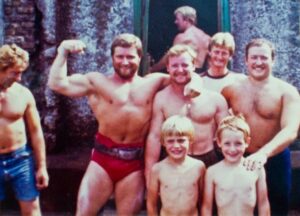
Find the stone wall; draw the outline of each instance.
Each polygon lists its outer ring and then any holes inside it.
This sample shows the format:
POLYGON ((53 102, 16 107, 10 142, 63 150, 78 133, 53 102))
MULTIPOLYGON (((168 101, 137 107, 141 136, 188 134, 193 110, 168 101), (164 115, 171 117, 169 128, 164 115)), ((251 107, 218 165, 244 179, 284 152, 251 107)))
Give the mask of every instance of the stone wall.
POLYGON ((246 73, 245 63, 244 62, 245 46, 251 39, 261 37, 267 38, 275 44, 276 50, 275 66, 273 72, 276 77, 279 77, 296 86, 300 91, 300 18, 300 0, 264 0, 251 1, 229 0, 230 2, 231 29, 236 41, 236 50, 233 61, 233 69, 246 73))
POLYGON ((35 10, 34 6, 35 4, 34 0, 4 0, 3 2, 2 9, 4 13, 4 34, 5 36, 3 42, 6 43, 15 43, 19 45, 30 52, 34 52, 36 47, 35 28, 35 23, 36 17, 35 10))

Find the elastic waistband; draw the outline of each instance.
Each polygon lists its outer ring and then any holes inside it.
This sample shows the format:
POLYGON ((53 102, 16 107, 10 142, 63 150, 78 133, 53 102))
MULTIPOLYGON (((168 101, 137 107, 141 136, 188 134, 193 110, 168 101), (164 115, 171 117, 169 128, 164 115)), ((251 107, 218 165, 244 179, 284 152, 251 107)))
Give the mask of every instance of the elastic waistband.
POLYGON ((117 143, 115 142, 108 137, 105 136, 99 133, 98 132, 95 136, 95 139, 97 143, 104 145, 109 148, 116 147, 126 148, 137 147, 144 147, 144 143, 125 143, 127 144, 117 143))

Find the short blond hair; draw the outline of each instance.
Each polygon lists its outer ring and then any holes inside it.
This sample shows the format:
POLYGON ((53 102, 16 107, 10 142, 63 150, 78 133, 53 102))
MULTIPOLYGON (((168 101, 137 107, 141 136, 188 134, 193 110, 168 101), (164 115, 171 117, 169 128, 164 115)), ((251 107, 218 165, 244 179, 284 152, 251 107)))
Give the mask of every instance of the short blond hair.
POLYGON ((191 24, 196 25, 197 23, 197 14, 195 9, 189 6, 184 6, 177 8, 174 12, 175 17, 177 13, 180 13, 182 15, 183 19, 184 19, 190 22, 191 24))
POLYGON ((176 44, 171 47, 166 54, 167 63, 169 62, 169 58, 171 57, 178 56, 184 53, 188 53, 192 58, 192 62, 195 63, 195 62, 197 55, 195 51, 189 45, 181 44, 176 44))
POLYGON ((220 123, 216 132, 218 141, 221 141, 221 135, 224 130, 227 129, 234 131, 241 131, 244 135, 244 140, 247 141, 247 138, 250 137, 250 128, 243 115, 239 114, 240 115, 231 115, 224 118, 220 123))
POLYGON ((189 118, 185 116, 179 115, 173 115, 165 120, 162 126, 161 130, 161 134, 160 139, 161 137, 161 143, 164 143, 164 138, 167 136, 175 135, 182 136, 187 136, 189 139, 190 143, 192 143, 194 141, 195 131, 193 124, 189 118))
POLYGON ((28 52, 21 48, 15 44, 7 45, 8 44, 4 45, 0 48, 0 72, 2 72, 8 69, 8 68, 12 68, 17 66, 20 67, 25 70, 28 67, 29 63, 29 56, 28 52))
POLYGON ((220 46, 224 47, 228 49, 230 53, 230 55, 233 55, 235 50, 235 43, 234 38, 231 33, 227 32, 219 32, 215 34, 214 34, 211 39, 209 46, 209 50, 211 50, 213 46, 220 46))

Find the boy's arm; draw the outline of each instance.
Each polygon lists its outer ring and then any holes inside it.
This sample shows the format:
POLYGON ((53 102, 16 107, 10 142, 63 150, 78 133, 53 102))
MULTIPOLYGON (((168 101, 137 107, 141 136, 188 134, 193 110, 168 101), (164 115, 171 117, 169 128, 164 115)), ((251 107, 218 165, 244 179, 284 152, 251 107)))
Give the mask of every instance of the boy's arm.
POLYGON ((46 157, 45 142, 41 125, 40 121, 40 117, 37 110, 35 101, 33 95, 28 91, 28 96, 29 102, 27 108, 25 112, 25 119, 28 126, 28 129, 35 158, 36 169, 36 173, 35 175, 37 188, 40 189, 46 188, 48 186, 49 178, 46 167, 46 157))
POLYGON ((161 150, 160 135, 161 127, 163 123, 164 119, 164 116, 160 106, 160 102, 159 101, 161 100, 158 93, 155 98, 154 100, 153 107, 151 124, 149 133, 147 139, 145 151, 145 170, 146 186, 148 186, 150 176, 150 172, 153 166, 159 159, 161 150))
POLYGON ((147 215, 152 216, 158 216, 158 210, 157 206, 158 202, 159 184, 158 173, 159 171, 157 166, 153 166, 151 170, 149 180, 149 184, 147 190, 147 215))
POLYGON ((203 200, 201 211, 201 215, 210 216, 212 215, 213 204, 214 194, 214 186, 212 174, 212 170, 210 169, 208 169, 205 175, 204 187, 203 200))
POLYGON ((64 95, 69 96, 82 96, 86 95, 92 86, 89 80, 87 75, 77 74, 72 75, 67 77, 67 58, 69 53, 83 53, 84 51, 85 45, 82 41, 78 40, 64 40, 60 45, 57 50, 57 54, 55 59, 52 65, 50 70, 48 82, 48 86, 53 90, 64 95))
POLYGON ((259 170, 256 171, 259 173, 257 184, 257 200, 258 210, 259 216, 269 216, 270 214, 270 207, 268 197, 267 189, 266 178, 265 169, 263 168, 259 170))

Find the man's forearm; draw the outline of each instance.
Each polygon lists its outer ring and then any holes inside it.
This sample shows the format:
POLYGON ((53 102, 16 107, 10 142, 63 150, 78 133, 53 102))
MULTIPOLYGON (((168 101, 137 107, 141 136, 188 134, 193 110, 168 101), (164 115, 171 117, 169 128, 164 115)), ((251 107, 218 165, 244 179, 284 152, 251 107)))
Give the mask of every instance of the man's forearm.
POLYGON ((57 51, 57 54, 55 59, 51 67, 49 77, 48 84, 51 89, 55 89, 56 85, 57 86, 67 78, 67 51, 60 45, 57 51))
POLYGON ((264 153, 266 156, 268 158, 278 154, 279 153, 289 146, 297 137, 297 130, 286 129, 282 129, 273 139, 259 150, 259 152, 264 153))

